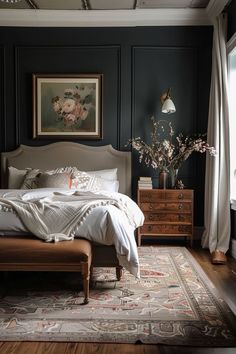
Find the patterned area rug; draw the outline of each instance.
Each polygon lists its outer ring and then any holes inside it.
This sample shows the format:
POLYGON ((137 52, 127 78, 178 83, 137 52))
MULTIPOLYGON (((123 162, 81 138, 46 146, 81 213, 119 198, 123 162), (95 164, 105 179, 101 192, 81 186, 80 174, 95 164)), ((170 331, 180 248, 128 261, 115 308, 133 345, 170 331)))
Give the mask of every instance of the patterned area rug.
MULTIPOLYGON (((235 319, 232 313, 217 293, 215 288, 186 248, 182 247, 141 247, 139 251, 141 267, 141 279, 137 280, 126 271, 121 282, 115 282, 113 270, 105 268, 97 269, 93 286, 90 295, 90 304, 81 307, 83 296, 80 286, 80 291, 75 291, 75 284, 68 289, 65 284, 72 274, 50 274, 52 280, 45 279, 45 274, 39 279, 40 275, 35 274, 25 282, 17 276, 13 283, 11 276, 8 291, 4 298, 0 299, 0 340, 9 341, 62 341, 134 343, 139 341, 145 343, 159 343, 175 345, 212 346, 236 346, 235 319), (43 286, 42 279, 47 284, 43 286), (48 290, 39 290, 44 288, 48 290)), ((71 279, 75 279, 75 275, 71 279)))

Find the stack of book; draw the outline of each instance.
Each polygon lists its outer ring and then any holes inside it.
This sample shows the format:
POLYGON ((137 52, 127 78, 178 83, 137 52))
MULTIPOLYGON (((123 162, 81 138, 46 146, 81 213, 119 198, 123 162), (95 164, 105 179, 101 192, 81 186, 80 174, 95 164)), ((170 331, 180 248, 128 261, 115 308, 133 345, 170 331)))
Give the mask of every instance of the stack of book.
POLYGON ((140 177, 138 183, 138 188, 141 189, 152 189, 152 182, 151 177, 140 177))

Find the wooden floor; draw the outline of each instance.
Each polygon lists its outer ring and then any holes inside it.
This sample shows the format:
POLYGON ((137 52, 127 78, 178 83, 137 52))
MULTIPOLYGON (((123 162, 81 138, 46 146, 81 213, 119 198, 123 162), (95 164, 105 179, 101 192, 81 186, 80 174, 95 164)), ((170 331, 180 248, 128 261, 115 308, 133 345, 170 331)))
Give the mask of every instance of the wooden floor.
MULTIPOLYGON (((0 354, 122 354, 204 354, 236 354, 236 348, 206 348, 184 347, 178 347, 162 345, 126 344, 102 344, 97 343, 93 344, 89 343, 66 343, 44 342, 0 342, 0 354)), ((236 314, 236 260, 228 256, 228 260, 227 265, 212 265, 210 261, 210 256, 208 251, 195 246, 195 248, 189 250, 200 264, 211 280, 221 293, 232 309, 236 314)))

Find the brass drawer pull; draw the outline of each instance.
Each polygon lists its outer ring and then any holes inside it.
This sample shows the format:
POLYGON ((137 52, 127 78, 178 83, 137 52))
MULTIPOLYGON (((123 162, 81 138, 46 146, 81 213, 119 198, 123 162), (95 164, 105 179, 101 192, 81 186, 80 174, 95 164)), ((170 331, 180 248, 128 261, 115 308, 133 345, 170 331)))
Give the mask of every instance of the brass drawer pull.
POLYGON ((149 220, 153 220, 153 215, 151 215, 153 214, 149 215, 149 220))
POLYGON ((148 227, 148 231, 152 231, 152 226, 150 224, 148 227))
POLYGON ((149 209, 153 209, 153 208, 152 204, 149 204, 149 209))
POLYGON ((178 209, 181 209, 179 210, 183 209, 183 204, 179 204, 178 209))
POLYGON ((184 197, 183 193, 182 193, 178 195, 178 199, 183 199, 184 197))

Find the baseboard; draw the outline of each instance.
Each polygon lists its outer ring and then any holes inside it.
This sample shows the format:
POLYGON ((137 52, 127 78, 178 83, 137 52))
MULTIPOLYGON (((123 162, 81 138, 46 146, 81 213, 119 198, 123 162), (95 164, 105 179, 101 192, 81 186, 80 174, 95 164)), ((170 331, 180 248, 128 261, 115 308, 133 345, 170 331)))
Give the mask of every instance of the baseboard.
POLYGON ((235 260, 236 258, 236 239, 231 239, 231 255, 235 260))

